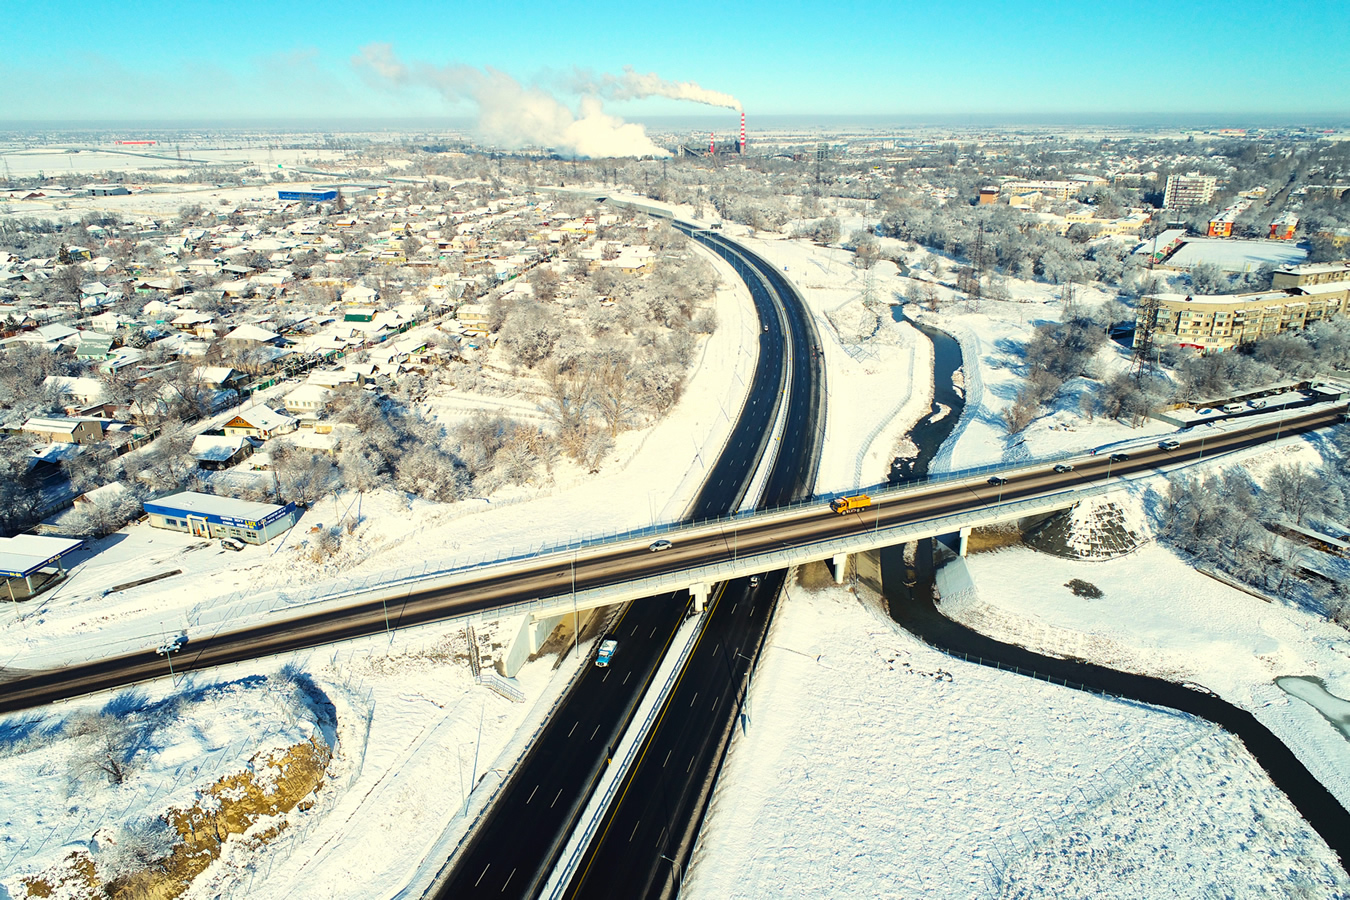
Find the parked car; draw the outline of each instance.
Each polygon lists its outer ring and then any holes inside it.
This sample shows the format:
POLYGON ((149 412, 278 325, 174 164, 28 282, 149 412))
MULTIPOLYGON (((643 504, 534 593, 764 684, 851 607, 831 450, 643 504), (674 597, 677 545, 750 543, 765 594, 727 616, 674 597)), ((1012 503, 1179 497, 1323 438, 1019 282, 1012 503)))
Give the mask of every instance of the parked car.
POLYGON ((1173 439, 1167 439, 1159 442, 1158 446, 1160 449, 1168 451, 1178 449, 1180 446, 1180 442, 1173 439))
POLYGON ((1053 468, 1056 473, 1066 473, 1072 471, 1074 467, 1070 464, 1065 463, 1055 464, 1053 468))
POLYGON ((241 551, 245 548, 245 544, 240 540, 233 538, 223 538, 219 541, 221 548, 237 552, 241 551))
POLYGON ((671 549, 673 545, 669 540, 661 539, 650 544, 648 549, 652 552, 658 552, 671 549))

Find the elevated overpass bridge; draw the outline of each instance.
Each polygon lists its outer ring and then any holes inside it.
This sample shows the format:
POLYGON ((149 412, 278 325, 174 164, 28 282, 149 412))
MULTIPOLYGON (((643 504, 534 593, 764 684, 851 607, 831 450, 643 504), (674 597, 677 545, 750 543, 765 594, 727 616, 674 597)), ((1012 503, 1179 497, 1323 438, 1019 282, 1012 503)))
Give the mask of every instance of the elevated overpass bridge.
MULTIPOLYGON (((1119 489, 1125 482, 1189 465, 1212 457, 1338 424, 1347 419, 1347 404, 1341 401, 1268 416, 1261 420, 1200 427, 1177 435, 1177 446, 1164 449, 1159 443, 1013 466, 994 466, 930 479, 918 484, 869 491, 873 503, 862 511, 839 516, 828 509, 829 496, 764 512, 743 514, 666 529, 648 529, 592 541, 542 548, 526 557, 330 596, 304 607, 311 615, 254 628, 249 649, 228 651, 244 658, 435 621, 521 615, 523 623, 506 662, 526 658, 550 620, 574 611, 688 589, 698 601, 714 583, 812 561, 835 561, 837 572, 850 554, 1063 509, 1085 498, 1119 489), (671 542, 670 549, 653 553, 648 547, 658 539, 671 542)), ((118 685, 163 674, 164 661, 149 651, 132 657, 118 657, 54 670, 5 672, 0 711, 22 709, 107 686, 98 680, 115 670, 118 685)), ((196 667, 236 660, 192 639, 179 663, 196 667)))
POLYGON ((564 590, 545 595, 520 606, 527 614, 507 662, 509 672, 536 650, 559 615, 678 590, 688 590, 700 609, 713 584, 814 561, 832 561, 836 579, 842 579, 846 561, 855 554, 940 535, 959 534, 962 555, 970 530, 1067 509, 1082 500, 1121 489, 1126 483, 1239 450, 1335 424, 1347 419, 1346 405, 1338 402, 1240 427, 1205 428, 1174 441, 1167 440, 1014 466, 993 466, 931 478, 918 484, 869 490, 870 506, 840 515, 829 509, 829 496, 764 512, 742 514, 658 532, 647 531, 613 538, 605 547, 627 559, 627 576, 594 582, 590 570, 590 548, 562 551, 564 590), (657 541, 670 542, 668 550, 650 550, 657 541))

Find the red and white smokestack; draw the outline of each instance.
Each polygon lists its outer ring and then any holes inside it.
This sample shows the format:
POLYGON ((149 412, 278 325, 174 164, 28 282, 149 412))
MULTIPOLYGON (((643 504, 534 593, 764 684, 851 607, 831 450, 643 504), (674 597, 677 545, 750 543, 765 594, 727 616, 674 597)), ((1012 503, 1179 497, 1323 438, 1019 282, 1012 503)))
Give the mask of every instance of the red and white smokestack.
POLYGON ((710 155, 715 155, 715 133, 710 132, 710 147, 709 151, 710 155))
POLYGON ((741 113, 740 134, 740 139, 739 152, 744 155, 746 146, 745 115, 743 109, 741 113))

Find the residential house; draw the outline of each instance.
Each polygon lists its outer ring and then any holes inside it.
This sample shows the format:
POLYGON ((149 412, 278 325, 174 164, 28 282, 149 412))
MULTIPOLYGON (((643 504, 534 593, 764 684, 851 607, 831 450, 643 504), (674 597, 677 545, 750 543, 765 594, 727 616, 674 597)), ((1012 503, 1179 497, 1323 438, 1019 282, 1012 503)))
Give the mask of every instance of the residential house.
POLYGON ((193 442, 190 453, 199 468, 209 471, 217 471, 234 466, 252 454, 256 448, 249 437, 239 435, 227 436, 198 435, 193 442))
POLYGON ((81 332, 76 349, 76 358, 85 361, 106 361, 112 356, 112 350, 115 337, 110 334, 103 334, 92 332, 81 332))
POLYGON ((301 420, 312 422, 318 415, 319 410, 323 407, 332 393, 331 389, 320 384, 310 383, 304 383, 286 395, 283 399, 283 403, 287 411, 301 420))
POLYGON ((86 445, 98 442, 103 439, 105 422, 98 419, 88 418, 57 418, 35 417, 26 420, 20 429, 25 433, 33 434, 49 443, 66 443, 86 445))
POLYGON ((298 424, 296 418, 285 413, 278 412, 263 404, 258 404, 241 411, 222 427, 227 436, 244 436, 267 440, 277 435, 284 434, 294 431, 298 424))
POLYGON ((240 345, 255 347, 269 344, 274 345, 281 341, 281 336, 275 333, 255 325, 242 325, 225 335, 224 340, 240 345))

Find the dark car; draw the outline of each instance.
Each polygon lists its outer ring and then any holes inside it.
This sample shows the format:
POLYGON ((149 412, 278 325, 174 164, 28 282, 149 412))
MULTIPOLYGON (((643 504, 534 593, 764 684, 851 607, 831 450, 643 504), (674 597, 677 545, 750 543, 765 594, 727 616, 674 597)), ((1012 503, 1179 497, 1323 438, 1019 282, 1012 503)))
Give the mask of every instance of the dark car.
POLYGON ((994 486, 1002 486, 1007 484, 1007 479, 999 476, 992 476, 987 479, 987 484, 994 486))
POLYGON ((1109 458, 1111 462, 1122 462, 1129 459, 1128 455, 1124 453, 1114 453, 1109 458))

